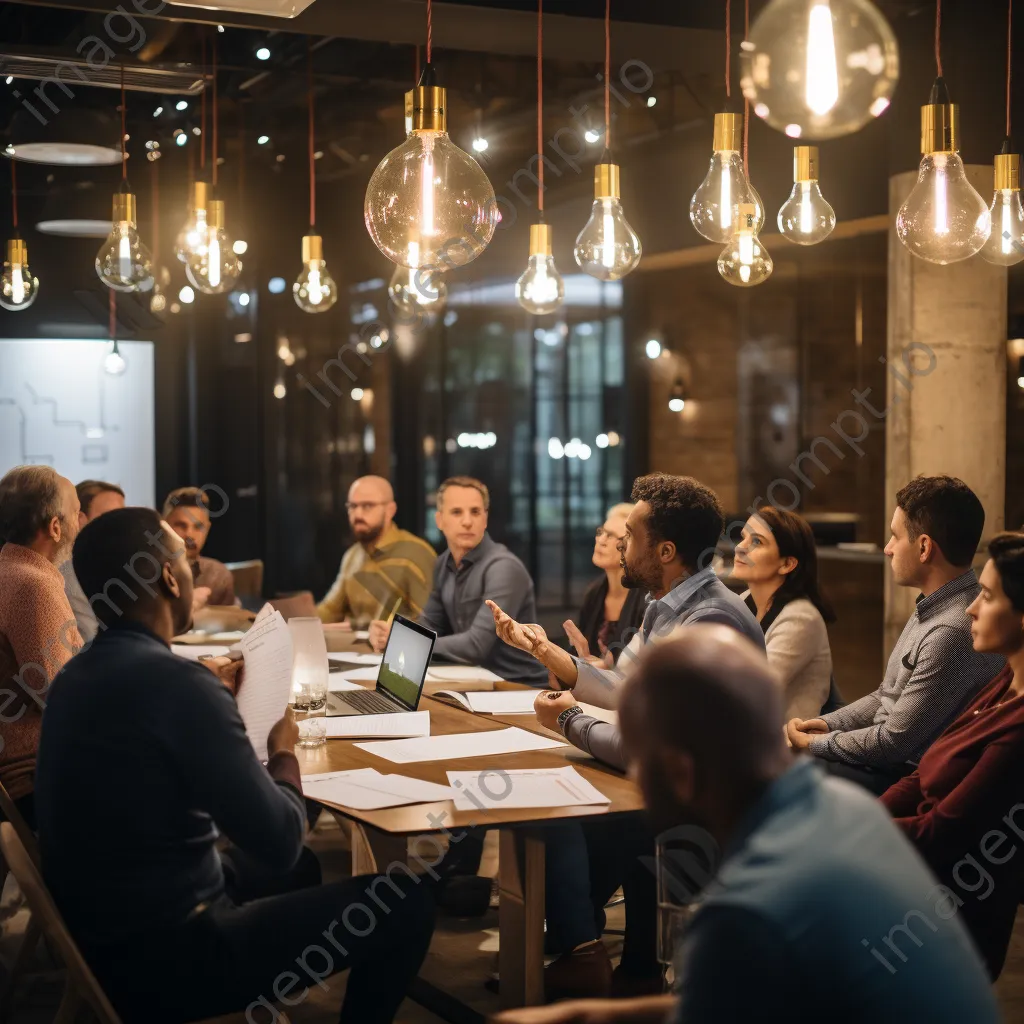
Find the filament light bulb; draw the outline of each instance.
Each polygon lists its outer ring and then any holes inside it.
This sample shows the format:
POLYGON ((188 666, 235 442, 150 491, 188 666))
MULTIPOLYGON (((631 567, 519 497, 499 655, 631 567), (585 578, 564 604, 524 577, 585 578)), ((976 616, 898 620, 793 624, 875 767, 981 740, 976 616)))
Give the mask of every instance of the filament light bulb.
POLYGON ((818 182, 818 147, 800 146, 794 149, 794 185, 789 198, 778 211, 777 221, 780 232, 791 241, 803 245, 811 245, 822 241, 830 235, 835 226, 836 220, 834 210, 821 194, 818 182))
POLYGON ((588 274, 601 280, 619 280, 638 266, 642 252, 640 240, 625 218, 619 198, 619 165, 609 162, 601 162, 595 166, 595 197, 590 218, 577 238, 574 253, 577 264, 588 274))
POLYGON ((729 283, 741 287, 749 287, 762 283, 771 275, 773 268, 771 257, 757 238, 756 229, 756 208, 751 204, 744 204, 740 209, 736 232, 719 257, 717 264, 718 273, 729 283))
POLYGON ((899 65, 896 38, 886 19, 869 0, 772 0, 753 23, 748 38, 741 45, 741 86, 745 97, 751 101, 755 114, 792 138, 826 139, 850 134, 887 110, 898 79, 899 65))
POLYGON ((7 242, 7 256, 0 281, 0 306, 7 310, 16 311, 28 308, 35 300, 38 294, 39 283, 37 278, 33 275, 28 264, 27 247, 25 242, 18 237, 7 242))
POLYGON ((530 251, 527 268, 516 282, 516 298, 522 308, 533 315, 542 315, 554 312, 562 306, 564 299, 564 280, 556 268, 552 253, 552 229, 548 223, 531 224, 530 233, 530 251))
POLYGON ((95 261, 95 269, 101 281, 109 288, 120 292, 147 291, 153 286, 153 272, 151 255, 139 238, 136 225, 136 205, 134 193, 120 192, 113 197, 112 230, 98 252, 95 261))
POLYGON ((176 239, 174 250, 178 259, 187 264, 191 256, 202 253, 207 241, 208 228, 207 219, 207 208, 210 200, 208 183, 201 181, 193 182, 188 216, 176 239))
POLYGON ((307 234, 302 241, 303 268, 293 286, 293 297, 299 308, 308 313, 319 313, 328 310, 336 303, 338 296, 337 287, 327 268, 323 255, 322 237, 315 234, 307 234))
POLYGON ((742 115, 730 113, 716 113, 714 120, 713 153, 707 175, 690 200, 689 218, 696 231, 710 242, 727 243, 733 234, 740 204, 753 203, 758 209, 758 232, 763 225, 764 213, 760 198, 751 186, 744 170, 740 150, 743 120, 742 115))
POLYGON ((104 372, 111 376, 121 376, 126 372, 127 366, 127 362, 119 350, 118 342, 114 338, 111 348, 104 358, 104 372))
POLYGON ((218 294, 230 289, 243 269, 241 261, 234 251, 232 241, 227 235, 224 228, 225 211, 223 200, 211 200, 206 211, 207 223, 206 244, 190 255, 186 267, 186 276, 192 285, 204 294, 218 294))
POLYGON ((418 310, 427 312, 442 308, 447 300, 447 287, 442 272, 423 269, 415 270, 402 266, 396 267, 389 284, 389 296, 396 306, 405 314, 411 314, 418 310))
POLYGON ((989 237, 992 224, 990 212, 983 199, 967 179, 958 152, 958 106, 951 103, 943 79, 937 78, 928 104, 922 107, 922 157, 917 182, 898 212, 896 223, 898 237, 913 254, 934 263, 947 264, 969 258, 982 249, 989 237))
POLYGON ((980 251, 982 258, 996 265, 1009 266, 1024 261, 1024 206, 1021 201, 1019 178, 1020 155, 1005 152, 995 156, 994 181, 994 194, 990 208, 991 232, 989 238, 980 251))
MULTIPOLYGON (((431 84, 414 88, 412 104, 412 128, 405 142, 387 155, 376 168, 368 184, 364 204, 364 220, 371 238, 389 260, 404 267, 442 271, 469 263, 483 252, 493 235, 499 219, 494 191, 487 177, 474 158, 454 144, 448 136, 446 90, 431 84)), ((429 64, 423 80, 433 79, 429 64)))

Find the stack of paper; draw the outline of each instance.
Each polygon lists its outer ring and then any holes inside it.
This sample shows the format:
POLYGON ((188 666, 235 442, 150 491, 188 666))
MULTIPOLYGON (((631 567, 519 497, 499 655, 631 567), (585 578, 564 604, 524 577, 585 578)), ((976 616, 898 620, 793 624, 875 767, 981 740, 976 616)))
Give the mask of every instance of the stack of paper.
POLYGON ((407 763, 455 759, 526 751, 545 750, 565 746, 565 744, 521 729, 511 727, 506 729, 486 732, 429 736, 424 738, 377 742, 358 743, 354 745, 367 752, 396 763, 407 763))
POLYGON ((485 771, 448 771, 447 776, 450 784, 457 794, 454 798, 456 810, 565 807, 610 804, 610 800, 577 772, 572 766, 549 769, 489 769, 485 771))
POLYGON ((450 787, 397 775, 383 774, 368 768, 306 776, 302 778, 304 795, 309 798, 323 801, 358 810, 368 810, 453 799, 454 794, 450 787))
POLYGON ((464 692, 445 690, 431 694, 434 698, 451 701, 466 709, 476 713, 517 715, 533 713, 535 700, 539 691, 534 689, 526 690, 494 691, 468 691, 464 692))
POLYGON ((293 653, 291 637, 287 624, 282 615, 268 604, 263 608, 251 627, 238 644, 245 661, 243 682, 238 691, 237 705, 248 735, 260 760, 267 760, 267 738, 271 728, 284 714, 292 695, 292 669, 293 653))
POLYGON ((430 725, 429 712, 425 711, 386 714, 346 715, 325 718, 327 739, 336 739, 362 737, 401 738, 430 737, 430 725))

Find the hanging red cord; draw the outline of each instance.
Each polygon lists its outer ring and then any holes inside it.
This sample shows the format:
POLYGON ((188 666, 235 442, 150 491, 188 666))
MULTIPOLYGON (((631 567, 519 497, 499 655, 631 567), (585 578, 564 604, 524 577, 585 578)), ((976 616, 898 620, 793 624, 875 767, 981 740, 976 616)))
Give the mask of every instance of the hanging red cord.
POLYGON ((427 0, 427 28, 426 51, 426 63, 430 65, 432 57, 432 0, 427 0))
POLYGON ((610 0, 606 0, 605 7, 605 61, 604 84, 605 130, 604 149, 610 149, 610 0))
POLYGON ((731 0, 726 0, 725 5, 725 76, 725 87, 727 99, 731 98, 731 0))
POLYGON ((943 77, 943 73, 941 57, 941 0, 936 0, 935 39, 935 56, 937 72, 937 77, 943 77))
POLYGON ((542 9, 543 0, 538 0, 537 53, 537 142, 538 166, 538 211, 542 216, 544 209, 544 170, 543 147, 543 17, 542 9))
POLYGON ((309 39, 307 36, 307 67, 308 89, 308 148, 310 191, 310 224, 311 228, 315 226, 315 173, 314 168, 315 164, 314 145, 314 108, 312 58, 312 53, 309 39))
MULTIPOLYGON (((749 176, 748 153, 748 135, 750 112, 750 105, 749 100, 745 98, 744 103, 743 140, 742 139, 743 151, 743 160, 744 174, 749 176)), ((744 7, 744 41, 749 37, 749 16, 750 4, 749 0, 745 0, 744 7)))
POLYGON ((16 179, 16 161, 13 157, 10 161, 11 171, 13 221, 14 232, 17 237, 18 230, 17 186, 16 179))
POLYGON ((207 99, 206 92, 207 80, 206 57, 206 34, 201 28, 201 65, 203 80, 203 87, 201 95, 201 121, 200 130, 201 136, 200 167, 201 171, 205 170, 206 146, 206 107, 207 99))
POLYGON ((212 74, 213 78, 212 129, 212 185, 216 188, 218 177, 218 99, 217 76, 218 67, 217 62, 217 44, 215 39, 212 43, 212 74))
POLYGON ((1007 33, 1007 69, 1006 92, 1006 127, 1005 136, 1009 139, 1011 135, 1011 78, 1012 56, 1012 4, 1013 0, 1008 0, 1007 33))
POLYGON ((120 72, 121 106, 121 140, 122 162, 122 181, 126 181, 127 177, 126 169, 127 165, 126 140, 126 95, 124 77, 124 65, 122 62, 120 72))

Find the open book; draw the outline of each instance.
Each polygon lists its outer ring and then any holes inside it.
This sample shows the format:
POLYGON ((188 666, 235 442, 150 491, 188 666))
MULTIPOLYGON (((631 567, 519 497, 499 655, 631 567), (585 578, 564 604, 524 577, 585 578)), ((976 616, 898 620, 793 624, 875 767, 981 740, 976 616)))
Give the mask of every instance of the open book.
POLYGON ((451 703, 471 712, 485 714, 533 714, 535 700, 539 691, 534 689, 498 691, 492 690, 462 692, 451 690, 441 690, 430 695, 435 698, 451 703))

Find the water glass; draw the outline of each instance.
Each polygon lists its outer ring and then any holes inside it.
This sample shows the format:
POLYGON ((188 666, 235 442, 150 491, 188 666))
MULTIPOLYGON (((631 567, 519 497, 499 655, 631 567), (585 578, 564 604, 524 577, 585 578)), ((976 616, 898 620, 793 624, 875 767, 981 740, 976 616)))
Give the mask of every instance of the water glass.
POLYGON ((325 724, 329 668, 326 645, 321 620, 317 617, 296 617, 289 620, 288 624, 293 646, 293 689, 292 704, 299 729, 299 747, 317 747, 326 743, 326 728, 325 724))

